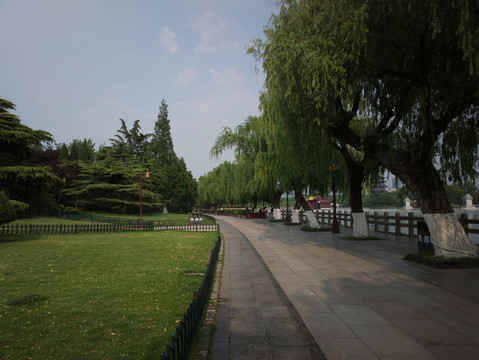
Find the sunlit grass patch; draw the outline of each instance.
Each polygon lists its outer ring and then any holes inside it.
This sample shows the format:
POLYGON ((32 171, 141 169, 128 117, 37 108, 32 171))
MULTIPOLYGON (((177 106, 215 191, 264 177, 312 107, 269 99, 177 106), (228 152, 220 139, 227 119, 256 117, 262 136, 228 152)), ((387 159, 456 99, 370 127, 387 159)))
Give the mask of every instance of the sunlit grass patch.
POLYGON ((202 277, 197 274, 204 273, 217 232, 199 232, 157 231, 159 232, 62 235, 38 235, 30 241, 0 243, 0 289, 0 358, 19 358, 50 359, 73 358, 79 359, 118 358, 157 358, 193 296, 192 292, 199 287, 202 277))

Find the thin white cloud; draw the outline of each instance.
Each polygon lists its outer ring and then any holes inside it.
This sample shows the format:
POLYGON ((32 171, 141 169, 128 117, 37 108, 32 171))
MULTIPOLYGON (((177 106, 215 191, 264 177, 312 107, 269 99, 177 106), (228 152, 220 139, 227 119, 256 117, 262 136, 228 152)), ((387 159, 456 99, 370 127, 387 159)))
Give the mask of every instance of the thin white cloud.
POLYGON ((180 72, 177 76, 175 80, 175 84, 179 86, 186 86, 198 81, 201 70, 191 67, 187 68, 186 68, 180 72))
POLYGON ((159 40, 161 44, 170 54, 174 54, 178 52, 179 50, 179 46, 176 40, 177 39, 177 35, 171 30, 168 27, 164 26, 161 33, 159 37, 159 40))
POLYGON ((194 47, 195 54, 230 51, 243 51, 245 45, 247 41, 232 40, 238 37, 241 33, 236 22, 224 18, 219 14, 212 11, 205 11, 199 15, 197 19, 190 26, 197 32, 201 42, 194 47))
POLYGON ((210 43, 218 41, 222 39, 230 31, 230 27, 227 21, 222 18, 217 14, 212 11, 204 11, 191 26, 199 33, 200 38, 203 43, 210 43))
POLYGON ((210 69, 210 75, 214 83, 218 85, 225 86, 232 88, 238 88, 242 86, 244 75, 231 68, 225 68, 223 72, 219 72, 213 69, 210 69))
POLYGON ((194 49, 195 54, 200 54, 205 53, 205 54, 214 52, 235 51, 245 52, 245 47, 248 43, 248 41, 244 41, 227 42, 211 44, 213 43, 201 43, 195 46, 194 49))

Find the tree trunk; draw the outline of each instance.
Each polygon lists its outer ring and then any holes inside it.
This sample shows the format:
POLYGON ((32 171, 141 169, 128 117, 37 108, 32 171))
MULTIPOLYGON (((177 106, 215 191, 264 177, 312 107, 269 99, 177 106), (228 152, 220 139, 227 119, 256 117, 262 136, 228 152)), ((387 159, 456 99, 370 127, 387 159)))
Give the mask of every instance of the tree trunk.
POLYGON ((305 199, 303 195, 300 193, 295 192, 295 196, 296 200, 300 204, 304 211, 304 214, 308 220, 308 225, 313 228, 320 228, 315 215, 312 211, 308 203, 305 199))
POLYGON ((447 258, 465 257, 473 257, 478 256, 478 251, 477 247, 467 236, 452 208, 446 194, 443 184, 437 171, 431 162, 427 157, 422 158, 417 154, 403 153, 391 155, 392 154, 383 147, 376 147, 375 155, 377 160, 403 182, 415 196, 419 203, 431 235, 431 240, 434 246, 435 255, 447 258))
POLYGON ((273 209, 274 207, 273 214, 273 219, 276 220, 281 220, 281 198, 283 193, 284 192, 279 189, 277 189, 273 197, 273 209))
POLYGON ((365 214, 364 213, 362 205, 362 193, 363 183, 367 173, 365 169, 364 162, 363 160, 356 160, 352 158, 349 152, 344 144, 341 144, 340 151, 347 165, 350 194, 350 200, 351 212, 353 224, 353 237, 368 237, 368 226, 365 214))
POLYGON ((301 221, 299 217, 301 205, 301 200, 298 198, 303 196, 300 194, 298 195, 295 191, 295 202, 292 213, 292 217, 291 222, 294 223, 298 223, 302 222, 302 218, 301 221))

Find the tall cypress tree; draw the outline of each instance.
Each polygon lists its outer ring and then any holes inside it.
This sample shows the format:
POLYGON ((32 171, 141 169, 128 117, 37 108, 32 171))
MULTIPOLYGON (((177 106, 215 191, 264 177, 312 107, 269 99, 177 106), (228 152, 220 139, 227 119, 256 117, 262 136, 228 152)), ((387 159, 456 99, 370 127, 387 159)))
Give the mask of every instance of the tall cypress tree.
POLYGON ((170 130, 170 121, 168 117, 168 106, 165 100, 162 100, 157 119, 154 126, 154 133, 151 143, 151 152, 153 156, 158 162, 159 166, 171 166, 177 161, 177 157, 174 151, 174 148, 170 130))
POLYGON ((173 141, 171 135, 170 121, 168 117, 168 106, 165 100, 162 100, 154 127, 153 135, 149 145, 149 153, 153 160, 161 181, 157 181, 156 188, 157 192, 161 194, 164 204, 169 208, 175 210, 185 210, 190 202, 191 206, 196 196, 196 183, 191 174, 187 169, 183 159, 178 159, 174 150, 173 141))

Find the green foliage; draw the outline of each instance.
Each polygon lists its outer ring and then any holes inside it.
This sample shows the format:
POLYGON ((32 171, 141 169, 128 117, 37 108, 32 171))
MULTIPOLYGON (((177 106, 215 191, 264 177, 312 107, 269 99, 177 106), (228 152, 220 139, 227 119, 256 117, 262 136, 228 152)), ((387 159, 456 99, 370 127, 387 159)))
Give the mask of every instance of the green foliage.
POLYGON ((125 160, 133 158, 142 161, 148 145, 148 140, 153 134, 144 134, 140 132, 141 128, 140 123, 139 125, 140 120, 135 120, 131 130, 128 129, 124 120, 120 118, 121 126, 114 138, 110 140, 112 143, 113 156, 119 160, 125 160))
POLYGON ((61 161, 66 161, 70 160, 70 157, 68 148, 66 144, 64 143, 62 143, 62 145, 60 148, 60 150, 58 160, 61 161))
POLYGON ((16 215, 27 209, 34 212, 51 210, 55 208, 54 188, 59 179, 53 173, 51 168, 34 165, 34 157, 43 150, 43 145, 53 141, 50 134, 41 130, 33 130, 22 124, 17 116, 8 112, 15 109, 15 104, 0 98, 0 187, 8 198, 16 204, 22 204, 16 215))
POLYGON ((0 191, 0 224, 2 224, 10 222, 16 219, 16 214, 14 206, 9 200, 8 198, 3 191, 0 191))
POLYGON ((160 194, 163 200, 163 204, 171 211, 188 211, 193 207, 196 202, 197 196, 197 183, 190 171, 188 171, 183 158, 178 158, 174 150, 170 129, 170 121, 168 117, 168 106, 165 100, 162 100, 157 119, 154 126, 154 131, 147 149, 148 158, 151 159, 151 168, 156 170, 157 177, 157 181, 153 180, 153 190, 160 194))
MULTIPOLYGON (((73 206, 90 211, 96 210, 121 213, 126 213, 130 212, 135 213, 139 213, 139 197, 140 187, 139 183, 140 173, 144 176, 145 168, 140 166, 135 160, 125 161, 117 161, 111 155, 92 164, 81 162, 74 162, 65 165, 68 166, 77 166, 79 170, 76 176, 69 178, 68 186, 63 190, 64 204, 68 206, 73 206)), ((145 179, 143 183, 142 195, 143 199, 143 208, 145 212, 150 211, 158 211, 161 205, 161 200, 159 195, 149 189, 152 185, 145 179)), ((63 168, 65 172, 75 173, 71 168, 63 168)), ((155 177, 155 173, 153 170, 150 176, 155 177)))

